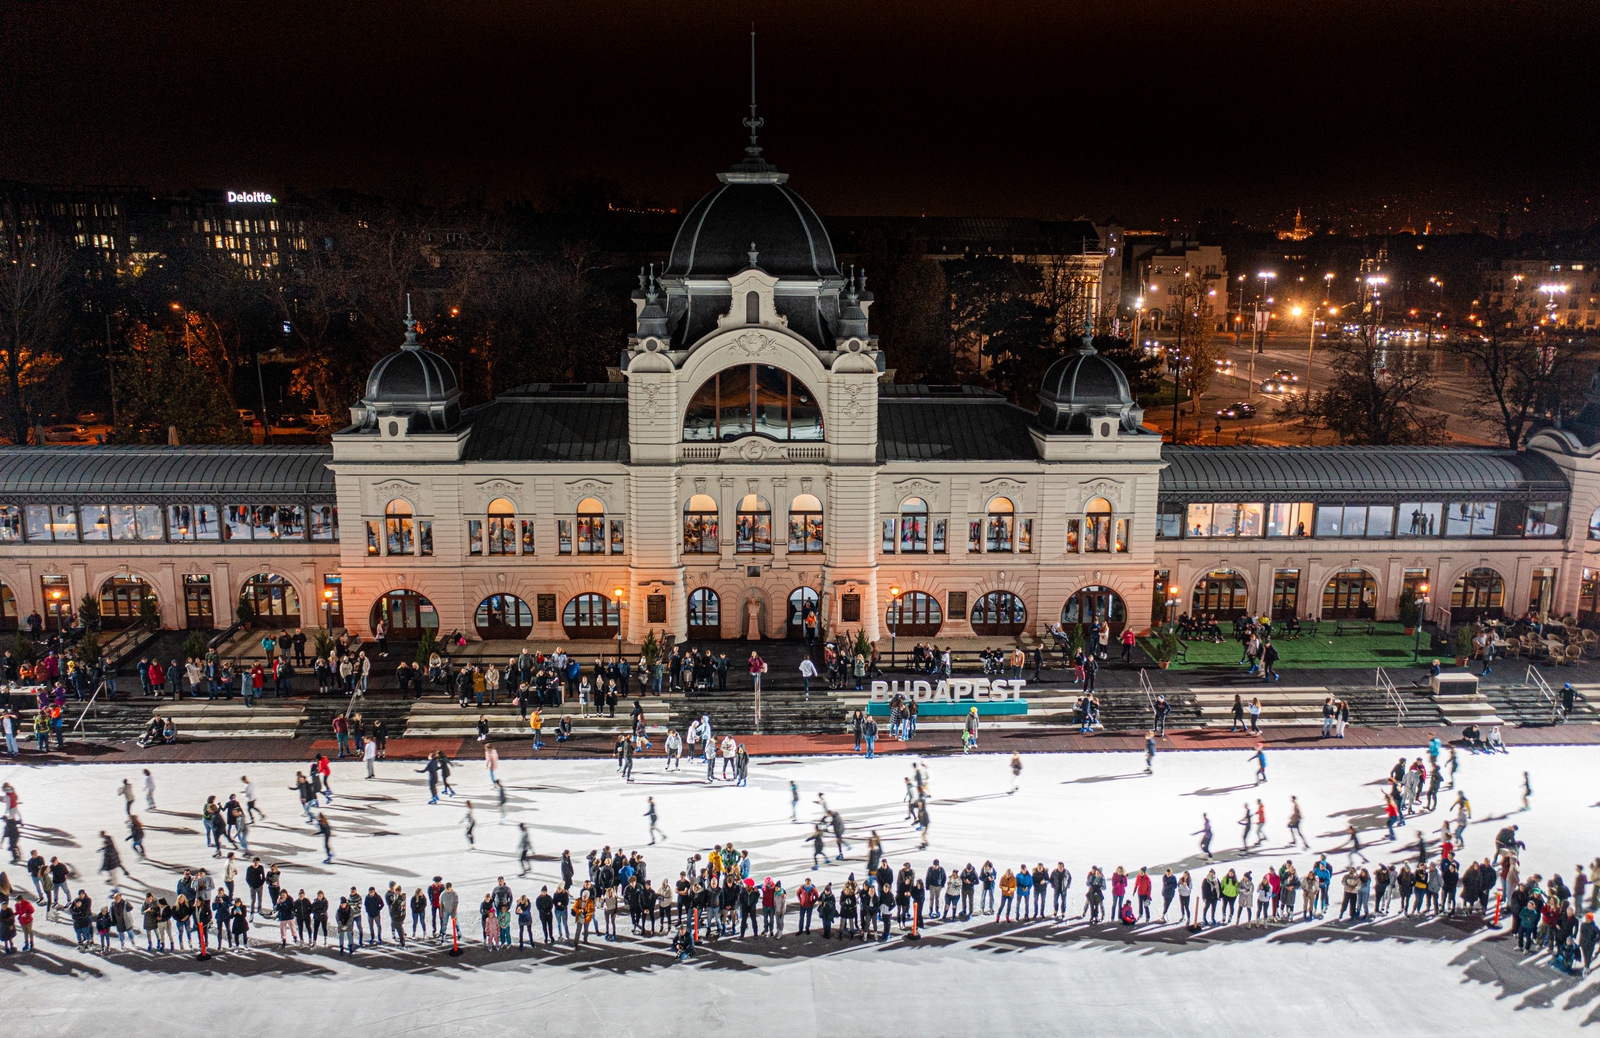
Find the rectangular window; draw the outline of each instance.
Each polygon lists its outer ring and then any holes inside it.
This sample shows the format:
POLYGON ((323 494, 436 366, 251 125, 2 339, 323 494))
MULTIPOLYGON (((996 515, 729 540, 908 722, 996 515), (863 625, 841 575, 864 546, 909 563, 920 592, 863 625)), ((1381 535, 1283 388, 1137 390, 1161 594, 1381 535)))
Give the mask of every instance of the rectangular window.
MULTIPOLYGON (((516 541, 515 537, 516 519, 502 516, 491 516, 488 521, 487 553, 491 555, 510 555, 516 553, 516 541)), ((480 520, 470 520, 469 525, 478 523, 481 537, 482 526, 480 520)))
POLYGON ((1374 505, 1368 507, 1366 537, 1371 538, 1388 538, 1394 535, 1394 507, 1390 505, 1374 505))
MULTIPOLYGON (((136 539, 135 526, 135 508, 131 505, 110 505, 109 510, 109 520, 111 539, 118 541, 131 541, 136 539)), ((85 532, 87 533, 88 525, 85 521, 85 532)))
POLYGON ((468 547, 470 556, 484 555, 483 532, 483 521, 478 519, 468 519, 468 547))
POLYGON ((895 537, 896 529, 896 519, 883 519, 881 523, 881 551, 885 554, 891 554, 895 553, 896 541, 895 537))
POLYGON ((1067 521, 1066 544, 1066 550, 1070 553, 1080 553, 1080 540, 1081 520, 1070 517, 1067 521))
POLYGON ((1438 536, 1441 530, 1442 505, 1437 502, 1402 502, 1398 510, 1398 530, 1401 535, 1417 537, 1438 536))
POLYGON ((380 550, 380 532, 379 521, 369 519, 366 523, 367 535, 367 555, 372 556, 378 555, 380 550))
POLYGON ((934 530, 932 544, 932 550, 936 553, 945 553, 946 549, 946 520, 939 519, 934 521, 934 530))
POLYGON ((1542 617, 1548 614, 1553 604, 1556 570, 1552 568, 1536 568, 1533 572, 1530 588, 1528 611, 1542 617))
POLYGON ((1310 535, 1313 512, 1313 505, 1309 503, 1274 503, 1267 507, 1267 537, 1306 537, 1310 535))
POLYGON ((1216 536, 1213 518, 1213 504, 1190 504, 1187 509, 1187 514, 1185 525, 1188 536, 1193 537, 1212 537, 1216 536))
POLYGON ((610 521, 610 553, 614 555, 625 553, 624 521, 615 519, 610 521))
POLYGON ((788 550, 792 553, 815 554, 823 552, 823 521, 822 514, 818 512, 791 513, 788 550))
POLYGON ((1540 502, 1527 505, 1527 513, 1523 526, 1522 535, 1526 537, 1558 537, 1563 534, 1565 506, 1563 502, 1540 502))
POLYGON ((900 552, 905 553, 926 553, 928 549, 928 519, 924 514, 904 515, 900 520, 900 552))
POLYGON ((1367 512, 1367 507, 1346 505, 1343 510, 1343 519, 1341 535, 1350 538, 1366 536, 1367 512))
POLYGON ((969 523, 969 542, 968 549, 969 553, 977 553, 981 551, 982 544, 981 540, 982 536, 982 520, 971 520, 969 523))
POLYGON ((1450 502, 1446 515, 1446 536, 1491 537, 1495 535, 1499 503, 1490 501, 1450 502))
POLYGON ((561 519, 557 521, 558 554, 568 555, 572 554, 572 520, 561 519))
POLYGON ((85 505, 80 508, 80 520, 82 524, 82 537, 85 542, 104 541, 110 539, 110 525, 107 505, 85 505))
POLYGON ((740 512, 736 519, 736 552, 743 553, 770 554, 772 549, 771 512, 740 512))
POLYGON ((1403 570, 1402 593, 1408 590, 1420 599, 1423 595, 1422 587, 1429 584, 1429 569, 1424 568, 1420 569, 1407 569, 1403 570))
POLYGON ((224 539, 229 541, 244 540, 252 540, 252 510, 250 506, 228 505, 224 512, 224 539))
POLYGON ((531 555, 535 553, 535 521, 530 519, 522 519, 521 524, 521 550, 523 555, 531 555))
POLYGON ((1319 538, 1328 537, 1336 537, 1341 536, 1344 510, 1342 505, 1323 505, 1318 507, 1316 513, 1315 536, 1319 538))
POLYGON ((255 539, 264 540, 278 539, 280 532, 278 510, 276 506, 266 505, 254 506, 252 519, 255 539))
POLYGON ((605 554, 605 519, 601 516, 580 515, 576 521, 576 545, 578 554, 605 554))
POLYGON ((76 507, 71 505, 53 505, 50 509, 52 531, 54 540, 60 542, 71 542, 78 540, 78 533, 76 507))
MULTIPOLYGON (((283 539, 305 540, 305 510, 303 505, 281 505, 276 509, 278 525, 278 536, 283 539)), ((141 524, 141 536, 143 536, 143 528, 141 524)))
POLYGON ((985 550, 989 552, 1013 552, 1014 532, 1013 528, 1014 518, 1009 515, 993 515, 988 518, 985 550))
POLYGON ((1157 539, 1177 539, 1183 537, 1184 525, 1184 511, 1182 505, 1168 502, 1160 505, 1158 515, 1157 539))
POLYGON ((22 511, 19 505, 0 505, 0 542, 15 542, 20 540, 22 536, 22 511))
POLYGON ((321 504, 311 506, 311 540, 316 541, 330 541, 337 540, 337 509, 334 505, 321 504))
POLYGON ((1129 552, 1128 526, 1129 519, 1117 519, 1114 547, 1115 552, 1129 552))
POLYGON ((684 552, 690 554, 717 554, 720 549, 719 524, 717 513, 713 512, 687 513, 684 523, 684 552))
POLYGON ((418 554, 422 556, 433 556, 432 520, 417 520, 418 554))
POLYGON ((1272 618, 1276 620, 1286 620, 1297 615, 1299 580, 1299 569, 1277 569, 1274 573, 1274 582, 1271 613, 1272 618))
POLYGON ((1016 550, 1020 553, 1031 553, 1032 533, 1032 519, 1025 518, 1017 521, 1017 529, 1016 550))

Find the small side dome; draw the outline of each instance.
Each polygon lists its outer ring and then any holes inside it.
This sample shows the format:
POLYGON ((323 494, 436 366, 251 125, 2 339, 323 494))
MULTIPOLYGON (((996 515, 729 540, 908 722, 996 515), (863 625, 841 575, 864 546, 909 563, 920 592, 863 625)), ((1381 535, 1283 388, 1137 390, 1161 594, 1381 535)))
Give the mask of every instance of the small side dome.
POLYGON ((1116 364, 1098 353, 1086 337, 1077 350, 1053 363, 1043 377, 1039 394, 1041 406, 1039 422, 1047 431, 1065 433, 1089 433, 1091 418, 1115 417, 1123 431, 1134 432, 1141 428, 1143 411, 1133 398, 1126 376, 1116 364))
POLYGON ((405 339, 400 349, 380 358, 369 375, 366 391, 358 406, 352 408, 352 424, 363 430, 377 429, 381 418, 405 418, 407 432, 447 431, 458 424, 461 410, 459 386, 453 370, 444 358, 422 347, 416 336, 417 323, 412 316, 408 299, 405 339))

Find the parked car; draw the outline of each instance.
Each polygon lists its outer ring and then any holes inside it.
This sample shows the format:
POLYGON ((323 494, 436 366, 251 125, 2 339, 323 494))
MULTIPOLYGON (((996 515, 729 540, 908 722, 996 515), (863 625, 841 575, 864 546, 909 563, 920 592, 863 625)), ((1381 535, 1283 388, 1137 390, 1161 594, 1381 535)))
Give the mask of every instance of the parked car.
POLYGON ((1216 414, 1218 418, 1236 419, 1249 418, 1255 416, 1255 408, 1249 403, 1241 401, 1217 410, 1216 414))
POLYGON ((84 425, 67 423, 53 425, 45 427, 45 441, 57 443, 79 443, 90 442, 90 430, 84 425))
POLYGON ((281 416, 276 423, 278 427, 283 428, 298 429, 305 428, 307 424, 306 418, 301 415, 287 414, 281 416))
POLYGON ((256 414, 252 409, 244 408, 238 408, 237 412, 242 423, 247 426, 255 424, 257 419, 256 414))

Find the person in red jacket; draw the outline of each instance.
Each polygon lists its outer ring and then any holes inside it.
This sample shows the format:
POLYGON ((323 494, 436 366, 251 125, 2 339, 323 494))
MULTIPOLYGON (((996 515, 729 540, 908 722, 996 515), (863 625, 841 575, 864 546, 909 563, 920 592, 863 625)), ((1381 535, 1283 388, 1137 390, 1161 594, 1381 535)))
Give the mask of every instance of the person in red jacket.
POLYGON ((34 934, 33 930, 34 908, 32 902, 24 896, 18 896, 15 911, 16 924, 23 937, 23 951, 29 951, 34 950, 34 934))
POLYGON ((813 910, 818 898, 818 892, 811 880, 808 876, 796 892, 796 899, 799 907, 798 932, 807 934, 810 930, 813 910))
POLYGON ((158 660, 152 660, 148 669, 148 675, 150 686, 156 699, 162 699, 161 691, 164 685, 166 675, 165 670, 158 660))
POLYGON ((1138 914, 1140 919, 1145 922, 1151 921, 1151 914, 1150 910, 1152 890, 1152 883, 1146 868, 1141 868, 1134 882, 1134 891, 1138 901, 1138 914))

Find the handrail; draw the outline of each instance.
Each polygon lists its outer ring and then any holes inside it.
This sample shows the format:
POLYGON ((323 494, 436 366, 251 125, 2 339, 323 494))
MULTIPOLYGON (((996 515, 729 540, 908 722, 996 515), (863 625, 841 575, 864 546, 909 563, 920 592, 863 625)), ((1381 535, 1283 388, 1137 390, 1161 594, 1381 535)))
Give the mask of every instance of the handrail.
POLYGON ((1152 719, 1155 719, 1155 693, 1146 669, 1141 667, 1139 673, 1140 687, 1145 694, 1147 699, 1147 704, 1151 712, 1152 719))
POLYGON ((1386 703, 1394 706, 1396 710, 1396 727, 1401 726, 1402 721, 1408 712, 1402 696, 1392 680, 1387 674, 1384 668, 1380 666, 1376 669, 1375 682, 1376 689, 1384 693, 1386 703))
POLYGON ((245 625, 243 621, 235 620, 230 626, 214 636, 207 641, 207 650, 214 650, 218 648, 229 640, 245 625))
POLYGON ((96 700, 101 691, 107 687, 107 683, 103 679, 95 689, 76 722, 70 731, 77 732, 81 726, 90 709, 93 707, 96 700))
POLYGON ((1526 683, 1540 692, 1542 699, 1550 705, 1552 721, 1558 716, 1560 711, 1559 698, 1555 692, 1535 666, 1529 665, 1525 675, 1526 683))

